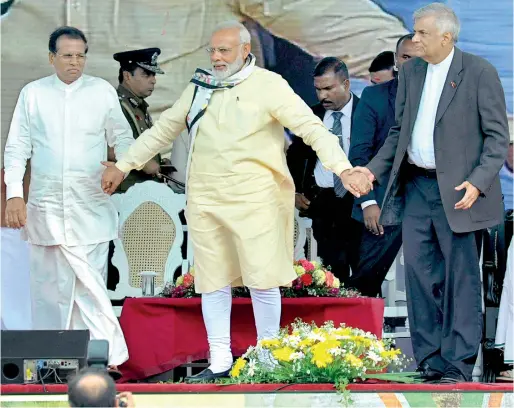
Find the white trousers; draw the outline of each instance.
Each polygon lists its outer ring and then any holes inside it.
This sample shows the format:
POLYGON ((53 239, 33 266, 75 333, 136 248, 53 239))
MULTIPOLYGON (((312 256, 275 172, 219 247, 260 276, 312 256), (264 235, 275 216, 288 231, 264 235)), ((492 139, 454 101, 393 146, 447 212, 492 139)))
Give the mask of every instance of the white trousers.
MULTIPOLYGON (((230 369, 233 359, 231 351, 230 332, 230 321, 232 301, 231 290, 231 286, 227 286, 219 290, 209 293, 202 293, 202 311, 207 333, 210 351, 211 363, 209 367, 213 373, 218 373, 230 369)), ((257 333, 257 340, 276 337, 280 327, 281 303, 281 298, 279 288, 265 289, 267 290, 250 289, 257 333)))
POLYGON ((20 235, 22 231, 3 227, 1 229, 1 315, 2 329, 13 330, 32 330, 30 284, 29 247, 26 241, 22 240, 20 235))
POLYGON ((119 365, 128 359, 128 352, 122 331, 109 299, 105 281, 107 274, 107 259, 109 242, 99 244, 69 247, 61 245, 47 246, 31 245, 31 282, 33 325, 34 329, 53 330, 89 330, 91 339, 106 339, 109 343, 109 365, 119 365))

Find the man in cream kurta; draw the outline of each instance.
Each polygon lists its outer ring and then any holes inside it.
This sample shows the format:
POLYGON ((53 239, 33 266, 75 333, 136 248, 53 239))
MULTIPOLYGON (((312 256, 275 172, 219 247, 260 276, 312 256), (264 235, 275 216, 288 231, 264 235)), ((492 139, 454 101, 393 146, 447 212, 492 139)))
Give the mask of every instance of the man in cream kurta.
POLYGON ((188 381, 206 381, 227 375, 232 363, 230 340, 231 285, 244 285, 250 288, 253 304, 258 338, 274 337, 280 327, 280 286, 289 285, 296 276, 293 267, 294 184, 288 170, 284 153, 284 127, 289 128, 315 150, 326 167, 341 176, 343 182, 351 191, 367 193, 370 186, 366 178, 352 179, 346 175, 351 166, 339 145, 339 139, 329 132, 301 99, 279 75, 255 66, 255 57, 250 53, 250 36, 245 27, 236 22, 221 25, 213 34, 209 49, 213 71, 197 70, 193 79, 175 105, 164 112, 152 128, 141 135, 123 158, 114 165, 110 164, 103 177, 104 191, 112 192, 126 172, 143 166, 155 153, 174 140, 187 125, 190 134, 192 148, 188 163, 188 182, 185 189, 188 199, 186 216, 195 254, 195 289, 202 294, 202 308, 210 346, 211 366, 196 376, 190 377, 188 381))
POLYGON ((30 245, 30 270, 33 328, 62 330, 73 329, 90 329, 91 339, 107 339, 110 344, 109 364, 115 366, 127 360, 128 354, 122 331, 112 308, 106 289, 107 256, 109 241, 117 238, 117 214, 115 208, 99 185, 103 168, 101 161, 107 159, 107 144, 114 147, 116 156, 120 158, 133 141, 132 131, 121 110, 115 89, 104 80, 82 74, 87 54, 87 42, 83 33, 74 28, 65 27, 56 30, 50 37, 49 58, 57 74, 28 83, 21 91, 12 121, 4 155, 6 194, 6 221, 9 228, 23 228, 22 233, 30 245), (29 199, 26 207, 23 198, 23 177, 28 159, 32 160, 29 199))

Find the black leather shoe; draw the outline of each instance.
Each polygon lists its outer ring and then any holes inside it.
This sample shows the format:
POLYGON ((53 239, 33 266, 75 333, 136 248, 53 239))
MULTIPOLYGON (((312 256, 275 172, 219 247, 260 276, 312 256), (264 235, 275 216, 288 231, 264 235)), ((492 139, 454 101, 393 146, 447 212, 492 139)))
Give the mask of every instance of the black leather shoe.
POLYGON ((219 373, 214 373, 209 369, 205 369, 199 373, 185 378, 185 382, 192 383, 198 383, 211 382, 219 378, 228 378, 230 373, 230 369, 219 373))
POLYGON ((435 370, 428 365, 428 363, 424 362, 416 369, 416 372, 419 372, 419 378, 427 382, 439 381, 443 376, 443 373, 437 370, 435 370))
POLYGON ((109 368, 108 371, 109 376, 115 381, 117 381, 122 378, 122 373, 118 370, 113 368, 109 368))
POLYGON ((448 385, 460 383, 464 382, 468 382, 464 376, 461 372, 456 369, 451 369, 447 370, 442 377, 439 382, 439 384, 444 384, 448 385))

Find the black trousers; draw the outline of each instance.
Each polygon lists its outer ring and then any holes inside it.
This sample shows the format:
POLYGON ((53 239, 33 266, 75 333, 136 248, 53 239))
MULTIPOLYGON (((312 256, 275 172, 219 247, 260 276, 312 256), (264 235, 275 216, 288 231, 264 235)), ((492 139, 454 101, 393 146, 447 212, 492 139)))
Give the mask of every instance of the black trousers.
POLYGON ((505 222, 505 246, 507 253, 513 236, 513 229, 514 225, 513 218, 513 210, 511 209, 505 211, 504 224, 505 222))
POLYGON ((318 248, 318 255, 322 259, 325 266, 330 266, 333 273, 337 277, 346 285, 350 274, 350 268, 356 270, 358 262, 358 251, 362 229, 361 224, 352 218, 351 214, 353 206, 353 196, 348 192, 342 199, 336 196, 333 188, 319 189, 317 195, 311 200, 311 204, 307 214, 312 220, 313 235, 317 242, 318 248))
POLYGON ((362 229, 362 236, 359 251, 359 261, 356 269, 352 269, 352 276, 349 278, 347 286, 359 290, 362 295, 372 297, 382 296, 381 286, 399 251, 402 244, 402 230, 401 225, 393 226, 384 226, 384 235, 375 235, 369 231, 361 223, 362 229))
POLYGON ((481 305, 481 291, 479 261, 474 232, 466 233, 454 233, 450 228, 442 204, 438 184, 435 178, 414 174, 406 184, 406 204, 402 228, 406 279, 407 303, 413 349, 417 363, 427 362, 432 368, 443 372, 449 369, 457 369, 470 381, 481 339, 483 323, 481 305))

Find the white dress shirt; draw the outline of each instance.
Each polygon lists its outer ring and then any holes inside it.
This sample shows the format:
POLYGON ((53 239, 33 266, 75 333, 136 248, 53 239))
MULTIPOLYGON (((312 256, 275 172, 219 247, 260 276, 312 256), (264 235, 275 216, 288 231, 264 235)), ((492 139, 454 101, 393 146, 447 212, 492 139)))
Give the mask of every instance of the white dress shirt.
POLYGON ((438 64, 428 64, 425 80, 419 107, 410 142, 408 148, 408 162, 422 168, 431 169, 435 169, 434 136, 434 131, 436 114, 443 88, 446 82, 448 73, 454 54, 454 48, 450 53, 443 61, 438 64))
MULTIPOLYGON (((342 112, 343 116, 341 117, 342 131, 342 146, 344 153, 348 156, 350 146, 351 126, 351 119, 353 103, 353 95, 352 93, 349 102, 338 112, 342 112)), ((318 158, 314 171, 315 180, 317 185, 322 188, 334 188, 334 179, 333 181, 334 174, 323 166, 320 160, 318 158)), ((335 111, 331 110, 327 110, 324 116, 323 123, 328 129, 332 129, 334 124, 334 119, 332 115, 335 111)))
POLYGON ((27 214, 27 222, 23 232, 24 238, 34 245, 88 245, 109 241, 117 237, 117 213, 108 196, 101 189, 101 178, 104 168, 101 162, 107 159, 107 144, 114 147, 118 160, 134 141, 131 128, 122 112, 115 89, 107 82, 102 79, 84 75, 70 85, 65 84, 55 74, 27 84, 21 91, 13 116, 4 155, 5 177, 7 199, 23 196, 23 178, 27 160, 31 159, 31 176, 27 214))

